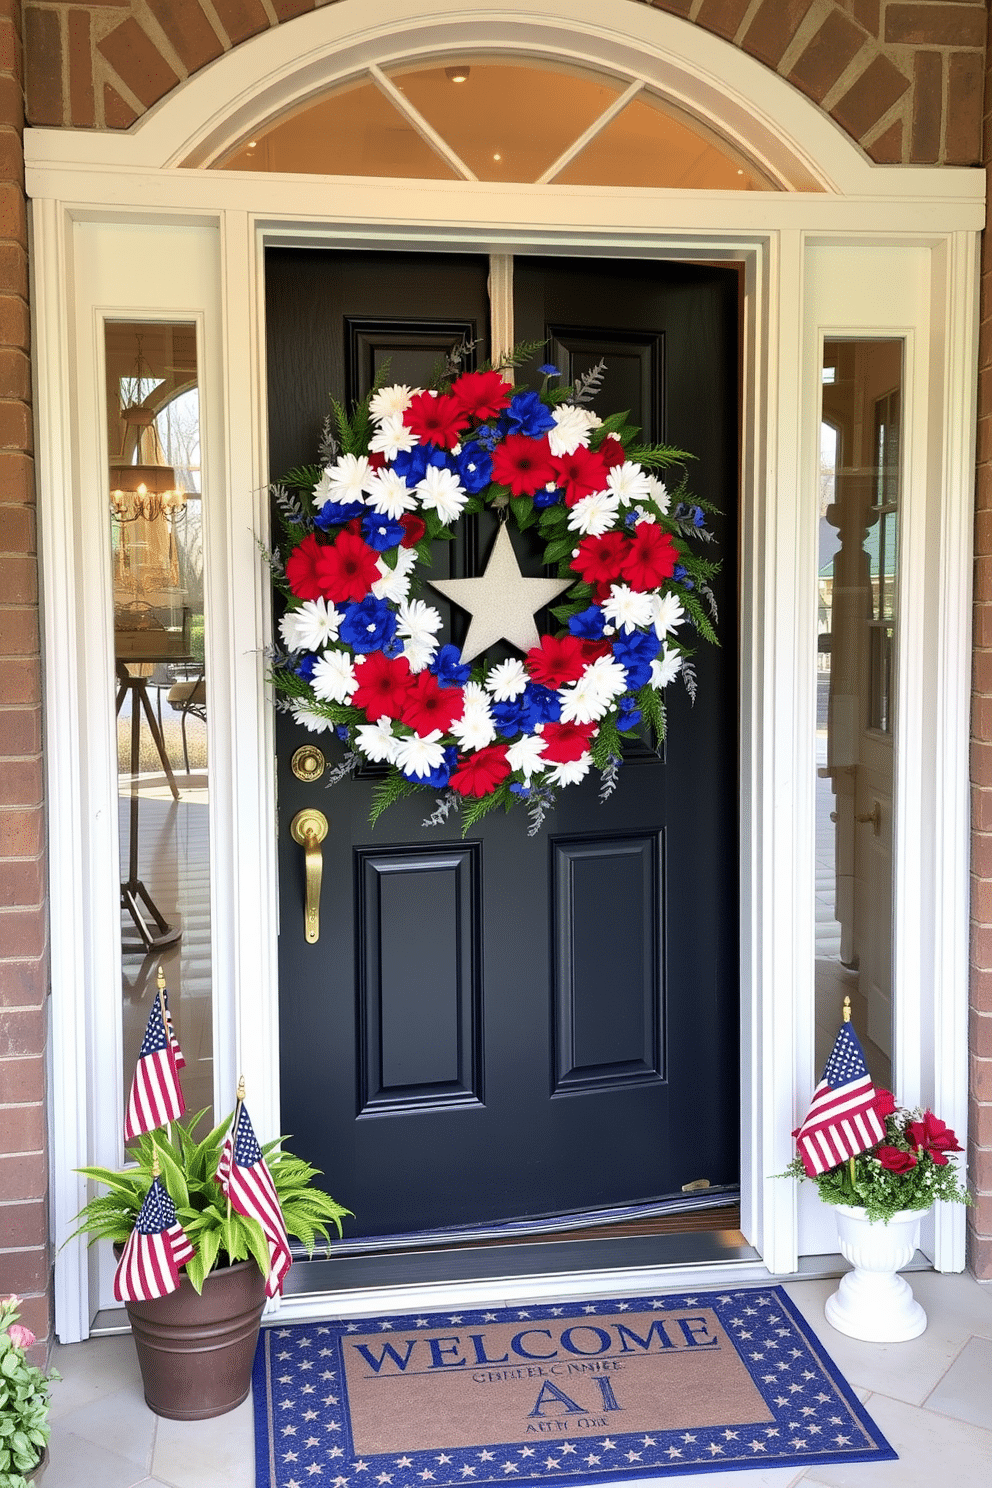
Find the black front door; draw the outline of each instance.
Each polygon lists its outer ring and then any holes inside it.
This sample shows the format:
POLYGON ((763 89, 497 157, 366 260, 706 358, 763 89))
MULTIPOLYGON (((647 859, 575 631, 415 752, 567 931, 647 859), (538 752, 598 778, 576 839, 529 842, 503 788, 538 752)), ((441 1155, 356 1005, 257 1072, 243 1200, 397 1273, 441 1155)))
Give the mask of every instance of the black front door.
MULTIPOLYGON (((646 435, 693 451, 692 488, 720 507, 720 650, 698 645, 696 704, 678 682, 668 689, 668 738, 660 755, 642 744, 629 749, 615 793, 603 803, 596 776, 565 790, 540 835, 528 837, 525 813, 490 814, 462 840, 457 823, 425 827, 431 796, 405 798, 368 826, 372 771, 328 789, 293 776, 290 756, 313 738, 279 715, 281 1046, 282 1130, 324 1172, 329 1190, 357 1214, 350 1232, 370 1236, 634 1203, 680 1193, 686 1183, 734 1184, 738 1176, 736 585, 738 413, 738 278, 734 269, 652 262, 521 258, 514 263, 516 337, 541 341, 567 381, 604 358, 608 369, 597 412, 627 409, 646 435), (316 805, 328 816, 318 944, 303 938, 304 860, 288 829, 294 813, 316 805)), ((271 472, 313 462, 329 398, 361 397, 387 355, 391 381, 426 385, 442 351, 467 337, 479 362, 488 354, 487 260, 482 257, 275 250, 266 260, 271 472)), ((439 576, 472 574, 485 565, 492 530, 465 523, 440 559, 439 576)), ((542 571, 523 534, 513 533, 522 567, 542 571)), ((318 738, 332 766, 338 757, 331 734, 318 738)))

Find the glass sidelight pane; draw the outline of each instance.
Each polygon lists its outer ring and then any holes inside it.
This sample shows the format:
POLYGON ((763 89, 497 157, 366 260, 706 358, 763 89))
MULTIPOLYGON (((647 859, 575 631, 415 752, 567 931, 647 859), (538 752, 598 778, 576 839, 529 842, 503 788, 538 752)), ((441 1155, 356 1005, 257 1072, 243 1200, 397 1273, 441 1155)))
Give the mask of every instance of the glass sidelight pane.
POLYGON ((158 967, 163 968, 174 1029, 187 1064, 181 1077, 188 1110, 213 1105, 212 1068, 207 729, 208 684, 205 665, 199 411, 195 325, 154 322, 108 321, 105 326, 108 438, 108 537, 112 547, 121 885, 120 890, 123 979, 123 1086, 126 1099, 156 989, 158 967))
POLYGON ((844 995, 851 997, 853 1020, 877 1084, 890 1085, 892 1052, 893 769, 895 738, 895 657, 898 640, 898 521, 900 496, 903 341, 827 339, 823 356, 819 496, 816 813, 816 1065, 822 1069, 840 1022, 844 995))

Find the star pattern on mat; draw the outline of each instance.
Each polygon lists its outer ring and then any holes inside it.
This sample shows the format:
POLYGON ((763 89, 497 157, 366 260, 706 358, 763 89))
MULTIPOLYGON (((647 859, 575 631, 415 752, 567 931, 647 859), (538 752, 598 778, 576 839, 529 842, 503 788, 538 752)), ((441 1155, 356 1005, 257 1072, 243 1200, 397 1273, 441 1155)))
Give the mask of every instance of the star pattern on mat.
MULTIPOLYGON (((257 1441, 256 1460, 269 1465, 263 1488, 434 1488, 480 1488, 497 1483, 536 1485, 558 1480, 575 1486, 752 1464, 758 1458, 766 1466, 881 1460, 894 1455, 780 1287, 602 1300, 592 1302, 402 1316, 264 1329, 256 1364, 255 1384, 257 1441), (379 1454, 355 1451, 349 1407, 347 1351, 374 1341, 378 1360, 410 1360, 409 1348, 428 1350, 433 1334, 439 1350, 450 1349, 452 1327, 466 1340, 488 1324, 519 1324, 537 1335, 537 1349, 544 1347, 541 1324, 587 1331, 622 1326, 652 1338, 651 1325, 673 1313, 669 1329, 690 1309, 708 1309, 720 1326, 712 1336, 722 1349, 732 1344, 760 1398, 755 1419, 705 1426, 690 1418, 675 1430, 643 1421, 637 1431, 595 1431, 605 1419, 583 1420, 581 1429, 566 1417, 542 1416, 552 1426, 543 1440, 494 1443, 420 1450, 409 1447, 379 1454)), ((603 1409, 622 1411, 622 1403, 610 1404, 609 1376, 600 1374, 603 1409)), ((528 1427, 513 1415, 513 1428, 520 1433, 528 1427)), ((451 1354, 438 1354, 450 1371, 451 1354)), ((617 1361, 627 1367, 627 1352, 617 1361)))

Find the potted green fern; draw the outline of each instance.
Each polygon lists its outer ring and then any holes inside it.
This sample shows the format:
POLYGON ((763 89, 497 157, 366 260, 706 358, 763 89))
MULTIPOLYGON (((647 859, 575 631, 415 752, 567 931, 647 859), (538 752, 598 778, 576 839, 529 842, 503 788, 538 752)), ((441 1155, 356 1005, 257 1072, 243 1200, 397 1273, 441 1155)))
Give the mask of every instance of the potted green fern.
MULTIPOLYGON (((206 1112, 139 1135, 130 1151, 134 1161, 120 1171, 94 1166, 79 1171, 108 1189, 80 1210, 78 1233, 112 1241, 120 1260, 117 1295, 125 1301, 138 1351, 146 1400, 155 1413, 177 1419, 197 1419, 218 1415, 237 1406, 248 1395, 252 1363, 267 1289, 272 1296, 277 1266, 288 1269, 289 1251, 280 1259, 259 1219, 240 1211, 224 1191, 225 1153, 230 1167, 232 1122, 237 1126, 236 1141, 255 1140, 240 1098, 236 1112, 202 1136, 197 1133, 206 1112), (167 1260, 178 1262, 178 1285, 163 1295, 147 1295, 156 1287, 128 1285, 128 1248, 141 1232, 141 1218, 153 1196, 168 1209, 167 1222, 152 1237, 167 1260)), ((290 1153, 278 1138, 259 1149, 277 1199, 286 1236, 296 1237, 311 1256, 320 1241, 327 1243, 350 1212, 313 1184, 319 1170, 290 1153)), ((156 1260, 144 1251, 134 1264, 153 1269, 156 1260)))

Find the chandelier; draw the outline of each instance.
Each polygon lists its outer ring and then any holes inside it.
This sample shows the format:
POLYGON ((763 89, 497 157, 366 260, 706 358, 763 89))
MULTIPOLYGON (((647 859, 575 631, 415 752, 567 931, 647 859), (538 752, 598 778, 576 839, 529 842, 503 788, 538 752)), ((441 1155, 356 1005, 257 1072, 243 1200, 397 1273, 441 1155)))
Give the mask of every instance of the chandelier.
POLYGON ((146 405, 142 395, 145 381, 153 381, 144 365, 139 334, 134 376, 134 397, 122 404, 121 415, 123 424, 120 454, 109 470, 111 515, 117 522, 132 522, 140 518, 150 522, 162 516, 172 521, 186 509, 186 491, 178 480, 174 467, 166 462, 156 426, 156 412, 146 405))

